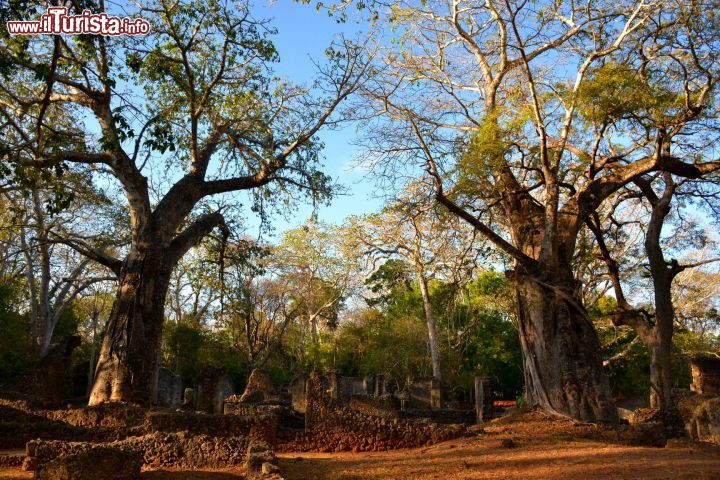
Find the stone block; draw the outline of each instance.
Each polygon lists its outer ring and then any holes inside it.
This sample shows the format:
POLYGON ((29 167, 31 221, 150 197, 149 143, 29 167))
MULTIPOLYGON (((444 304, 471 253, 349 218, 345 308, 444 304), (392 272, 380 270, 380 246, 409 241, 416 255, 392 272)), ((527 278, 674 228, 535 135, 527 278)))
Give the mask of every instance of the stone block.
POLYGON ((155 404, 159 407, 164 408, 168 408, 174 410, 178 408, 182 405, 183 401, 182 379, 180 375, 176 374, 167 368, 158 368, 158 374, 156 400, 155 404))
POLYGON ((306 388, 307 374, 302 373, 295 376, 291 381, 288 387, 289 395, 290 393, 292 407, 296 412, 305 413, 306 407, 306 388))
POLYGON ((273 380, 267 372, 259 369, 253 369, 248 379, 247 385, 244 392, 240 398, 240 402, 245 403, 252 403, 275 402, 280 401, 280 394, 278 389, 273 380))
POLYGON ((475 378, 475 399, 476 423, 480 424, 493 418, 493 403, 492 388, 490 378, 479 376, 475 378))
POLYGON ((691 370, 693 382, 692 385, 692 390, 699 394, 720 395, 720 358, 712 355, 699 355, 691 359, 691 370))
POLYGON ((435 380, 434 377, 415 377, 409 381, 407 390, 408 394, 407 407, 414 409, 428 409, 433 408, 433 389, 435 380))
POLYGON ((232 383, 228 375, 222 369, 212 366, 207 366, 196 379, 196 386, 194 394, 195 400, 195 410, 203 412, 221 415, 223 412, 224 399, 232 394, 232 383))
POLYGON ((96 447, 78 453, 62 456, 50 461, 37 465, 34 479, 39 480, 131 480, 139 477, 142 460, 142 454, 134 451, 124 451, 119 449, 107 447, 96 447))

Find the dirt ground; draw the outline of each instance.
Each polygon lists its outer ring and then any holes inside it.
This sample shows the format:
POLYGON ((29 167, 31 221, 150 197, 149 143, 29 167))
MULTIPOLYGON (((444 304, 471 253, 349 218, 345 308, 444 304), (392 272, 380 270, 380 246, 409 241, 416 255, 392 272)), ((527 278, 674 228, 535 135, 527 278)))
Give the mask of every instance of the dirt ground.
POLYGON ((637 447, 617 444, 613 434, 605 432, 590 424, 582 424, 550 417, 537 412, 532 412, 514 420, 505 420, 491 424, 479 435, 450 441, 429 447, 410 450, 376 453, 348 453, 334 454, 312 453, 299 455, 283 454, 280 468, 287 480, 350 480, 373 479, 413 480, 436 479, 470 480, 481 479, 550 479, 573 480, 604 479, 684 479, 703 480, 720 479, 720 448, 703 446, 676 448, 637 447), (513 448, 507 448, 508 440, 512 440, 513 448))
MULTIPOLYGON (((413 480, 436 479, 462 480, 489 479, 552 479, 571 480, 604 479, 682 479, 705 480, 720 479, 720 448, 699 445, 659 448, 618 445, 613 438, 591 425, 550 418, 538 413, 531 413, 513 421, 503 421, 487 426, 484 432, 474 436, 453 440, 429 447, 376 453, 290 453, 279 455, 281 471, 287 480, 351 480, 372 479, 413 480), (509 438, 514 443, 514 448, 507 448, 509 438)), ((141 480, 230 480, 243 478, 242 471, 229 469, 220 471, 191 472, 179 470, 142 472, 141 480)), ((15 469, 0 469, 0 480, 32 479, 32 474, 15 469)))
POLYGON ((720 479, 720 457, 717 453, 607 445, 594 442, 562 442, 546 446, 535 445, 506 449, 501 447, 498 440, 479 438, 447 442, 431 448, 371 454, 320 454, 286 455, 280 465, 286 480, 302 480, 419 479, 524 479, 559 479, 566 480, 609 479, 720 479))
MULTIPOLYGON (((245 478, 243 471, 230 469, 224 470, 202 471, 191 471, 180 469, 176 470, 150 471, 141 472, 140 480, 241 480, 245 478)), ((19 469, 6 469, 0 468, 0 480, 31 480, 33 477, 33 472, 24 472, 19 469)))

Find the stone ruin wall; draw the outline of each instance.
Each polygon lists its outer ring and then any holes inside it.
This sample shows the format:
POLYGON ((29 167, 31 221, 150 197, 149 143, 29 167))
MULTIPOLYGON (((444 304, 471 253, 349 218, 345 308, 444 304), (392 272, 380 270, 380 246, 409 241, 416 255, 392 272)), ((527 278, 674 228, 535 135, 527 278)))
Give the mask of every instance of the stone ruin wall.
POLYGON ((715 356, 705 355, 700 355, 691 359, 691 372, 693 382, 691 386, 692 390, 699 394, 720 395, 720 358, 715 356))
POLYGON ((350 397, 348 403, 349 408, 362 414, 384 418, 400 418, 399 412, 400 404, 396 398, 388 394, 380 396, 375 396, 360 394, 355 394, 350 397))
POLYGON ((48 440, 34 440, 27 443, 26 454, 32 464, 30 468, 48 462, 57 458, 76 454, 91 449, 100 447, 140 453, 142 457, 142 466, 159 468, 166 467, 193 468, 220 468, 228 466, 241 465, 245 459, 245 453, 250 441, 249 437, 220 437, 205 435, 193 435, 187 432, 166 433, 156 432, 151 434, 108 443, 68 442, 48 440))
POLYGON ((410 421, 383 418, 365 414, 339 402, 327 393, 321 377, 318 373, 311 373, 306 383, 306 424, 305 433, 298 433, 292 440, 276 445, 277 451, 380 451, 401 448, 409 448, 433 444, 463 435, 465 431, 464 425, 441 425, 420 421, 410 421))
POLYGON ((33 410, 25 401, 11 401, 0 398, 0 449, 22 448, 30 440, 41 438, 69 441, 94 442, 112 442, 135 436, 141 436, 157 432, 168 433, 186 431, 196 435, 210 435, 224 437, 240 436, 272 442, 278 429, 279 417, 271 413, 248 415, 214 415, 190 412, 175 412, 147 411, 141 408, 122 404, 109 404, 66 410, 33 410))
POLYGON ((162 367, 158 369, 157 387, 154 404, 159 407, 174 410, 178 408, 182 405, 183 397, 183 390, 182 377, 166 368, 162 367))

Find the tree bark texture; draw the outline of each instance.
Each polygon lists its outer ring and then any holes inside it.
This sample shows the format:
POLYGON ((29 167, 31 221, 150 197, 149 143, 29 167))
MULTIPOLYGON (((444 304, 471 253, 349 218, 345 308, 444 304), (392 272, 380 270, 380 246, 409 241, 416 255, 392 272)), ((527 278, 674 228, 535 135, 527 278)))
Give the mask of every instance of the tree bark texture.
POLYGON ((580 301, 559 286, 543 285, 535 277, 526 277, 517 281, 519 332, 524 361, 527 400, 530 405, 536 405, 546 410, 583 421, 597 421, 613 423, 617 420, 617 413, 610 392, 608 381, 601 367, 600 344, 591 321, 580 301))
POLYGON ((118 291, 100 353, 89 403, 93 405, 109 402, 122 402, 149 405, 153 398, 161 343, 165 298, 174 262, 163 249, 155 248, 142 252, 132 249, 122 268, 118 291))

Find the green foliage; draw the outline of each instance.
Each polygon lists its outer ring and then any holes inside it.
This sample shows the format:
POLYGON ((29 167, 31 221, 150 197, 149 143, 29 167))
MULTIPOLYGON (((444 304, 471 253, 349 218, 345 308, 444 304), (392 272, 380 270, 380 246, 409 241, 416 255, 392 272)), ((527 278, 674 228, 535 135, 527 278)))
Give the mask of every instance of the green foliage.
MULTIPOLYGON (((629 327, 614 327, 607 316, 615 311, 617 305, 614 297, 604 296, 588 311, 594 320, 601 344, 603 358, 612 358, 606 369, 614 395, 620 398, 640 397, 649 400, 650 382, 649 378, 650 362, 649 350, 629 327)), ((689 362, 690 357, 697 353, 705 351, 720 351, 720 337, 711 332, 699 333, 676 327, 673 337, 671 373, 676 388, 689 388, 691 381, 689 362)))
POLYGON ((683 106, 683 97, 657 84, 653 87, 640 74, 638 70, 626 65, 609 62, 589 72, 588 78, 581 86, 578 92, 578 111, 587 122, 600 124, 630 117, 641 117, 646 115, 659 121, 672 109, 683 106))
POLYGON ((502 398, 515 398, 521 394, 524 382, 522 366, 522 355, 517 330, 513 322, 514 305, 510 283, 503 274, 491 270, 481 274, 465 287, 460 301, 456 305, 449 323, 456 332, 455 339, 460 354, 456 361, 447 362, 455 378, 451 383, 468 398, 473 387, 474 376, 481 375, 491 377, 496 395, 502 398))
POLYGON ((231 340, 225 331, 214 331, 198 323, 182 322, 180 323, 166 323, 163 339, 163 357, 165 366, 182 376, 185 385, 192 385, 196 377, 205 366, 212 365, 225 369, 237 388, 243 384, 247 376, 247 362, 245 356, 234 347, 231 340))
MULTIPOLYGON (((517 331, 512 322, 512 304, 510 284, 502 274, 492 271, 481 273, 473 282, 460 290, 456 285, 435 281, 430 282, 430 296, 437 323, 443 379, 448 399, 471 399, 476 374, 492 377, 496 395, 505 398, 514 398, 521 393, 523 384, 522 358, 517 331)), ((381 295, 367 300, 373 308, 364 311, 351 323, 342 325, 337 340, 337 366, 341 371, 359 375, 383 372, 398 386, 402 386, 408 376, 426 375, 431 373, 427 342, 427 329, 419 287, 407 277, 406 264, 392 259, 383 265, 367 280, 371 290, 381 295)))
POLYGON ((382 265, 365 280, 365 284, 369 287, 371 292, 378 296, 371 298, 366 298, 365 300, 369 306, 388 305, 393 302, 393 297, 397 295, 400 290, 406 290, 410 287, 409 268, 406 262, 398 259, 390 259, 382 265))
POLYGON ((598 318, 609 315, 616 312, 618 307, 617 300, 613 297, 606 295, 597 300, 597 301, 588 311, 589 315, 594 318, 598 318))
POLYGON ((65 309, 58 320, 58 322, 53 332, 53 343, 59 342, 69 337, 77 334, 80 325, 82 321, 73 305, 69 306, 71 307, 65 309))
POLYGON ((468 143, 464 146, 459 167, 462 182, 467 182, 470 186, 473 181, 485 177, 506 161, 505 157, 510 151, 514 137, 526 122, 530 119, 528 110, 520 109, 508 113, 505 109, 497 108, 484 116, 480 124, 470 137, 468 143))
POLYGON ((19 313, 19 285, 8 282, 0 279, 0 330, 2 334, 0 338, 0 385, 4 385, 16 375, 25 371, 31 367, 34 359, 30 339, 30 320, 28 316, 19 313))
POLYGON ((202 347, 206 345, 208 339, 204 329, 198 324, 179 323, 179 324, 170 323, 165 326, 164 339, 164 356, 169 367, 170 368, 187 380, 193 379, 199 373, 203 366, 200 363, 200 351, 202 347))

